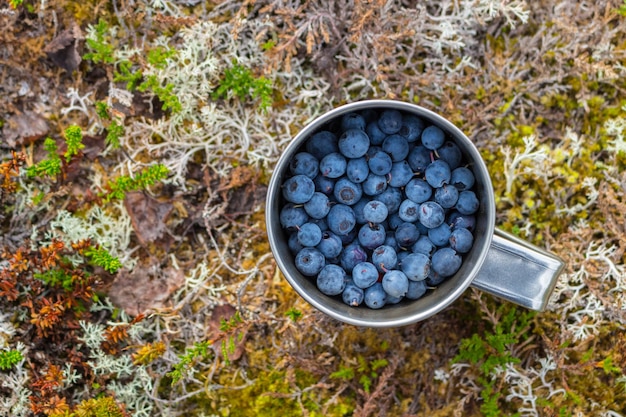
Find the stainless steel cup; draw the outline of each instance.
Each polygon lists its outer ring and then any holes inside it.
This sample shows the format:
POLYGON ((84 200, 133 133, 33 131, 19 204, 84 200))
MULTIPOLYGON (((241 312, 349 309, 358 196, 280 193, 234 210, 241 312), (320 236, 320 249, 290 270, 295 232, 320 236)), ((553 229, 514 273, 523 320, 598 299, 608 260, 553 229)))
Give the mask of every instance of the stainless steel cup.
POLYGON ((367 100, 341 106, 317 118, 300 131, 284 151, 277 164, 270 181, 266 204, 266 223, 269 242, 277 264, 287 280, 298 293, 313 306, 331 317, 354 325, 372 327, 393 327, 406 325, 423 320, 437 313, 452 303, 470 286, 474 287, 528 308, 540 311, 544 309, 564 264, 558 257, 511 235, 495 228, 495 203, 492 185, 487 168, 478 150, 465 134, 447 120, 431 111, 416 105, 392 100, 367 100), (447 136, 458 145, 476 178, 475 190, 481 202, 474 234, 474 244, 470 252, 464 256, 463 264, 456 274, 418 300, 391 305, 375 310, 364 307, 350 307, 338 299, 329 297, 321 293, 313 280, 302 275, 295 267, 294 257, 288 249, 286 233, 282 230, 279 219, 280 209, 284 203, 280 189, 288 171, 291 160, 313 133, 326 129, 347 113, 365 110, 394 109, 415 115, 447 132, 447 136))

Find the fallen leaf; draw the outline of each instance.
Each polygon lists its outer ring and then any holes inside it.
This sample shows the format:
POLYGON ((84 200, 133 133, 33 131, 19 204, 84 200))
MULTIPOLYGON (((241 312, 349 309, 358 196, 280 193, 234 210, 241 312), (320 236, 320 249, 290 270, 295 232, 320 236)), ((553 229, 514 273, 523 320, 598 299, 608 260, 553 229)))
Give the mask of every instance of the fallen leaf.
POLYGON ((173 205, 168 202, 161 202, 142 192, 132 192, 126 194, 124 204, 130 216, 132 225, 139 241, 143 245, 153 242, 162 237, 166 227, 166 222, 168 217, 172 211, 173 205))
POLYGON ((15 114, 7 119, 3 131, 4 140, 2 145, 12 148, 19 146, 26 146, 45 136, 49 132, 49 128, 47 120, 39 114, 31 111, 27 111, 21 114, 15 114))
POLYGON ((72 26, 62 32, 51 41, 44 49, 44 51, 53 62, 70 73, 78 68, 81 62, 81 57, 77 49, 78 47, 78 42, 83 39, 82 33, 79 27, 75 22, 72 26))
POLYGON ((122 270, 118 273, 109 290, 108 295, 114 305, 122 309, 128 314, 132 316, 136 316, 147 311, 165 308, 169 306, 168 303, 169 296, 184 284, 185 278, 183 271, 171 267, 163 269, 161 269, 154 265, 138 265, 130 272, 122 270))

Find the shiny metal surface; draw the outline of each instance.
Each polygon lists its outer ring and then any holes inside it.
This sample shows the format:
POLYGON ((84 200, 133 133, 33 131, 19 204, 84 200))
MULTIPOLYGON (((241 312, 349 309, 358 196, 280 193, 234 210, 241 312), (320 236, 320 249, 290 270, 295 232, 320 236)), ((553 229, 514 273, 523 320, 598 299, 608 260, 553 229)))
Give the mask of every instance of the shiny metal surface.
MULTIPOLYGON (((483 279, 477 284, 511 300, 522 300, 525 305, 542 305, 553 285, 544 285, 544 294, 540 290, 523 292, 517 299, 515 295, 521 284, 506 287, 508 282, 497 268, 499 263, 495 260, 489 261, 488 273, 479 274, 487 256, 493 256, 504 262, 502 270, 510 269, 505 264, 510 261, 510 252, 505 251, 501 242, 502 234, 496 235, 500 245, 495 251, 491 244, 495 227, 495 202, 492 185, 487 168, 478 150, 462 131, 444 118, 429 110, 409 103, 389 100, 367 100, 349 104, 336 108, 316 119, 299 132, 281 155, 270 180, 266 204, 266 224, 269 243, 278 266, 287 280, 297 293, 317 309, 338 320, 354 325, 372 327, 396 327, 415 323, 435 314, 454 302, 472 283, 478 275, 483 279), (338 298, 328 297, 317 290, 314 280, 304 276, 296 269, 293 256, 288 249, 287 237, 280 225, 279 215, 283 202, 280 188, 288 171, 290 161, 314 132, 331 128, 343 114, 364 109, 394 109, 414 114, 441 128, 447 133, 447 137, 458 145, 476 178, 475 189, 481 203, 477 217, 473 248, 465 257, 460 270, 437 288, 418 300, 387 306, 379 310, 374 310, 364 307, 354 308, 345 304, 338 298), (532 303, 530 297, 541 298, 537 303, 532 303)), ((536 270, 525 267, 522 261, 515 265, 520 270, 515 276, 536 274, 536 270)), ((520 250, 523 254, 525 250, 520 244, 520 250)))
POLYGON ((478 274, 472 283, 472 287, 479 289, 527 308, 543 312, 548 302, 557 280, 565 265, 563 261, 554 255, 515 236, 500 230, 496 229, 487 257, 478 274))

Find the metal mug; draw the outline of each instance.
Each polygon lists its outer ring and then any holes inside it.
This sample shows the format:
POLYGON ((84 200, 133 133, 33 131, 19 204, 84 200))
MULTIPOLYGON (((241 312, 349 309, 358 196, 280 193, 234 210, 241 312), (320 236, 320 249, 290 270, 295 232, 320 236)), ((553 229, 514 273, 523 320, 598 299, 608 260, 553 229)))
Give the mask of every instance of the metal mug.
POLYGON ((398 327, 421 321, 439 312, 456 300, 470 286, 474 287, 527 308, 540 311, 545 308, 556 281, 564 266, 564 262, 556 256, 510 234, 495 228, 496 209, 493 189, 488 170, 477 148, 463 132, 443 117, 425 108, 405 102, 389 100, 367 100, 352 103, 336 108, 319 117, 303 128, 286 148, 278 161, 270 181, 266 204, 266 223, 269 242, 277 264, 287 280, 297 293, 319 310, 336 319, 353 325, 371 327, 398 327), (352 307, 344 304, 342 300, 325 295, 317 289, 314 280, 303 275, 296 269, 294 258, 287 245, 287 236, 280 224, 279 213, 284 202, 281 192, 281 186, 289 169, 290 161, 303 147, 312 134, 327 129, 347 112, 394 109, 420 117, 428 124, 436 125, 446 132, 447 139, 453 140, 461 150, 465 160, 475 176, 475 191, 480 201, 480 207, 476 217, 473 246, 470 252, 464 255, 462 266, 457 273, 419 299, 386 306, 376 310, 364 306, 352 307))

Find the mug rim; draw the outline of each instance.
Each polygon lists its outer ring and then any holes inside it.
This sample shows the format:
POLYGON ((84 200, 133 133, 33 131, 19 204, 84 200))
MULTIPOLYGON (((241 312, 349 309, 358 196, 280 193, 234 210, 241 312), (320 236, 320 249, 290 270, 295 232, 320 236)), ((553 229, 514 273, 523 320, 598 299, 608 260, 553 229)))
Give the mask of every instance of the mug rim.
MULTIPOLYGON (((283 151, 272 173, 268 188, 265 217, 267 233, 272 253, 280 270, 293 289, 313 307, 336 319, 349 324, 366 327, 398 327, 418 322, 439 312, 459 298, 470 285, 480 269, 488 253, 495 227, 495 198, 488 170, 476 146, 464 133, 448 120, 429 109, 407 102, 383 99, 357 101, 339 106, 319 116, 299 131, 283 151), (346 305, 340 306, 336 300, 323 294, 316 288, 311 292, 310 278, 305 277, 296 270, 292 254, 285 250, 286 242, 279 220, 279 202, 282 197, 279 191, 286 171, 292 158, 311 135, 343 114, 375 108, 393 109, 414 114, 425 119, 430 124, 434 124, 444 129, 447 137, 452 137, 457 144, 461 141, 465 158, 469 158, 475 172, 480 172, 482 192, 480 201, 483 231, 479 239, 474 238, 472 265, 461 265, 465 276, 459 275, 461 271, 449 278, 440 285, 448 291, 438 295, 439 301, 426 303, 424 308, 406 309, 406 313, 398 311, 393 314, 389 314, 397 305, 386 306, 377 310, 370 309, 364 306, 352 307, 346 305), (291 263, 283 257, 287 252, 292 257, 291 263), (368 310, 357 315, 355 310, 368 310)), ((413 304, 418 305, 420 300, 404 302, 409 306, 413 304)))

